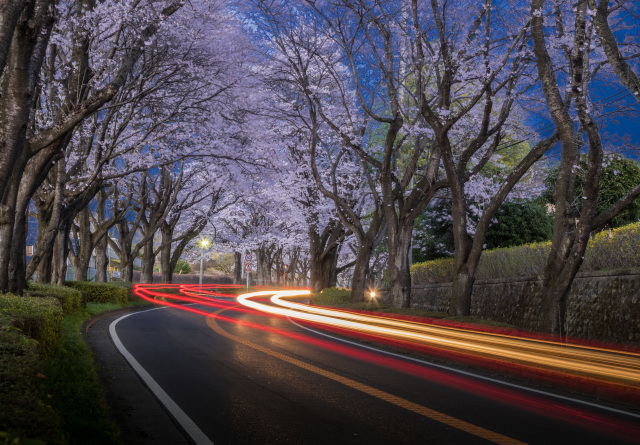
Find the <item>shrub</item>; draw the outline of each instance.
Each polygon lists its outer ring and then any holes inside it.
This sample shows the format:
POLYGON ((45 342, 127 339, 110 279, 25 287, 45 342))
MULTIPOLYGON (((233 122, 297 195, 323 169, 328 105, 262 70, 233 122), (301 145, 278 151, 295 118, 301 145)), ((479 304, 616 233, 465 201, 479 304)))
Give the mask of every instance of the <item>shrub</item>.
POLYGON ((55 344, 60 338, 62 331, 63 312, 58 300, 52 297, 37 298, 16 296, 11 294, 0 295, 0 315, 11 319, 11 325, 21 330, 24 334, 38 342, 40 346, 40 353, 45 356, 50 354, 55 344))
POLYGON ((602 270, 640 267, 640 224, 636 223, 615 229, 603 231, 593 236, 589 243, 582 268, 582 270, 602 270))
MULTIPOLYGON (((59 431, 60 419, 48 405, 41 384, 44 376, 38 373, 42 366, 42 361, 38 353, 37 342, 27 337, 12 325, 13 319, 5 314, 0 312, 0 431, 3 432, 4 438, 21 436, 47 438, 49 443, 62 443, 59 431)), ((24 443, 37 443, 22 439, 24 443)), ((3 443, 3 437, 0 437, 0 443, 3 443)))
POLYGON ((318 293, 311 295, 311 300, 314 304, 332 306, 341 306, 345 305, 350 304, 351 300, 351 290, 342 288, 327 288, 318 293))
POLYGON ((488 250, 482 254, 476 275, 476 279, 495 279, 511 277, 526 277, 542 275, 547 258, 550 250, 551 242, 544 242, 540 243, 534 243, 516 247, 488 250))
POLYGON ((65 286, 57 286, 32 282, 28 282, 27 287, 27 291, 29 295, 34 297, 51 296, 57 298, 61 305, 64 313, 72 313, 80 309, 83 305, 82 291, 65 286))
POLYGON ((412 279, 415 284, 422 284, 451 281, 452 277, 454 263, 452 258, 440 258, 435 260, 419 263, 412 265, 411 270, 412 279))
MULTIPOLYGON (((611 230, 603 231, 592 236, 587 247, 581 271, 609 270, 640 267, 640 223, 636 223, 611 230)), ((551 242, 544 242, 509 248, 489 250, 483 253, 476 274, 476 279, 499 279, 519 277, 539 276, 543 274, 544 268, 551 246, 551 242)), ((423 284, 452 281, 453 258, 446 258, 414 264, 411 269, 413 284, 423 284)))
POLYGON ((130 302, 134 300, 133 289, 133 283, 125 281, 113 281, 113 282, 108 283, 113 285, 127 290, 128 293, 127 298, 130 302))
POLYGON ((84 305, 88 302, 103 303, 125 304, 130 299, 131 291, 128 287, 113 283, 101 283, 74 281, 71 281, 64 283, 68 286, 81 291, 84 297, 84 305))
POLYGON ((183 260, 178 260, 175 267, 174 272, 174 273, 181 274, 187 274, 191 273, 191 267, 189 263, 183 260))

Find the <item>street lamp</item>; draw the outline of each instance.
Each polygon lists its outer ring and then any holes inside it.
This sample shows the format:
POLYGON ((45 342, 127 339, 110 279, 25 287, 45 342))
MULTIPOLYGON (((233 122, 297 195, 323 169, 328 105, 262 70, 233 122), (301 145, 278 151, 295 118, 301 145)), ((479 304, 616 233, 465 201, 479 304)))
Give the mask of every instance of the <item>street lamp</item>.
POLYGON ((286 264, 285 263, 283 267, 284 273, 283 287, 286 287, 286 274, 288 269, 288 265, 286 264))
POLYGON ((199 284, 202 285, 203 279, 203 269, 204 253, 210 242, 208 239, 204 238, 199 242, 200 247, 202 248, 200 262, 200 271, 199 284))

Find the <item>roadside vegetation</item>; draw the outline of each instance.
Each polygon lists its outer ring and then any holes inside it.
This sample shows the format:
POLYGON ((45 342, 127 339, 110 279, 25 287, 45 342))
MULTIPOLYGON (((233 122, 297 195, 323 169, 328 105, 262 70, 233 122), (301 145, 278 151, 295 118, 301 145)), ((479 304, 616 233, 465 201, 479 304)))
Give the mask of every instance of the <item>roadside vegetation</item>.
MULTIPOLYGON (((611 270, 640 267, 640 223, 634 223, 622 227, 610 230, 604 230, 592 236, 588 243, 583 264, 579 271, 588 271, 611 270)), ((551 245, 551 241, 485 251, 480 261, 476 275, 477 280, 490 279, 504 279, 520 277, 542 276, 551 245)), ((448 282, 452 282, 454 258, 441 258, 435 260, 414 264, 411 269, 412 279, 412 284, 422 284, 448 282)))
POLYGON ((8 294, 0 295, 0 444, 116 444, 120 443, 118 430, 111 420, 108 407, 98 381, 92 354, 82 339, 81 329, 84 322, 98 313, 123 307, 139 305, 146 302, 133 296, 131 283, 105 284, 69 282, 67 286, 55 286, 30 283, 24 297, 8 294))
POLYGON ((414 308, 400 308, 381 303, 376 297, 371 298, 370 293, 366 295, 366 302, 354 303, 351 300, 351 290, 346 288, 327 288, 319 293, 311 294, 311 302, 316 305, 351 310, 377 312, 396 315, 402 317, 411 317, 435 319, 459 323, 480 325, 515 329, 515 327, 504 323, 467 316, 451 316, 445 312, 437 312, 414 308))

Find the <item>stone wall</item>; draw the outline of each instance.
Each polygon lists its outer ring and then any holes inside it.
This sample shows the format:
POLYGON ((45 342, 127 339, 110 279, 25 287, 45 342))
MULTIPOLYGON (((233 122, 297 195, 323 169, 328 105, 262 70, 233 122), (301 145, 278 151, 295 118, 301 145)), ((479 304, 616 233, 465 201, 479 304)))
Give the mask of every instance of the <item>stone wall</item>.
MULTIPOLYGON (((567 330, 569 336, 616 343, 640 344, 640 270, 616 270, 618 271, 588 272, 579 274, 574 281, 568 301, 567 330)), ((536 330, 541 321, 540 302, 541 280, 537 277, 509 280, 477 280, 473 288, 471 314, 481 318, 507 323, 526 330, 536 330)), ((440 312, 448 312, 451 290, 451 283, 417 285, 412 287, 411 307, 440 312)))

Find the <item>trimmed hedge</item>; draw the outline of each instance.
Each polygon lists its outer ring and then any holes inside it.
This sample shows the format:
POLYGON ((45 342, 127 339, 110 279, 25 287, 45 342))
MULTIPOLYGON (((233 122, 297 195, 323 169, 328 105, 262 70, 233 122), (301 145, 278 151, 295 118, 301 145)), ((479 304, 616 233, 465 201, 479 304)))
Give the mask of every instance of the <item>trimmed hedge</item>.
POLYGON ((58 300, 53 297, 41 297, 43 298, 17 296, 10 294, 0 295, 0 316, 11 319, 11 325, 21 330, 24 334, 38 342, 40 347, 40 354, 47 357, 52 351, 54 346, 61 336, 62 330, 63 311, 58 300))
MULTIPOLYGON (((50 444, 63 443, 58 433, 61 420, 48 404, 41 385, 44 376, 38 372, 42 367, 42 360, 38 352, 37 342, 28 338, 18 329, 12 325, 13 319, 4 313, 0 314, 0 430, 10 437, 19 437, 23 436, 47 438, 50 444)), ((24 443, 36 443, 23 438, 24 443)), ((4 443, 1 436, 0 443, 4 443)))
MULTIPOLYGON (((588 244, 585 254, 585 258, 580 270, 585 271, 610 270, 640 267, 640 224, 635 223, 615 229, 603 231, 593 235, 588 244)), ((489 250, 483 253, 476 274, 477 280, 538 276, 543 274, 545 263, 551 247, 551 242, 541 242, 515 247, 489 250)), ((414 264, 411 269, 413 284, 423 284, 447 282, 452 282, 453 266, 453 258, 443 258, 436 260, 414 264)))
POLYGON ((69 281, 64 284, 80 291, 81 291, 84 297, 83 301, 85 305, 89 302, 100 303, 126 304, 131 298, 132 292, 130 288, 121 284, 109 283, 82 282, 80 281, 69 281))
POLYGON ((134 298, 133 289, 133 283, 124 281, 113 281, 109 283, 109 284, 123 288, 127 290, 128 292, 128 301, 132 301, 136 298, 134 298))
POLYGON ((31 282, 27 282, 27 293, 31 296, 35 297, 52 296, 58 299, 65 314, 69 314, 75 312, 83 307, 83 299, 81 291, 65 286, 60 286, 31 282))

